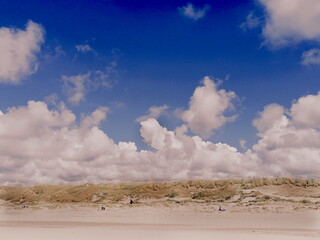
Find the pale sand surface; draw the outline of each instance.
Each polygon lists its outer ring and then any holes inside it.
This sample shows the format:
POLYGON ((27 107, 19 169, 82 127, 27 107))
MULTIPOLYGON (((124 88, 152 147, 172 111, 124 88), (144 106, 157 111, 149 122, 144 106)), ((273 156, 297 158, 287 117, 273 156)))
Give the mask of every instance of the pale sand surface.
POLYGON ((175 207, 151 206, 139 206, 121 205, 117 207, 109 207, 104 211, 100 211, 95 207, 90 207, 74 205, 65 205, 52 209, 45 207, 30 208, 24 209, 0 205, 0 229, 1 239, 20 240, 56 239, 63 240, 75 239, 79 240, 86 239, 98 240, 103 239, 128 239, 132 240, 153 239, 176 239, 195 239, 246 240, 257 239, 261 240, 320 239, 320 210, 305 209, 300 211, 268 212, 247 212, 243 209, 229 209, 225 212, 216 211, 217 207, 209 204, 191 204, 175 207))

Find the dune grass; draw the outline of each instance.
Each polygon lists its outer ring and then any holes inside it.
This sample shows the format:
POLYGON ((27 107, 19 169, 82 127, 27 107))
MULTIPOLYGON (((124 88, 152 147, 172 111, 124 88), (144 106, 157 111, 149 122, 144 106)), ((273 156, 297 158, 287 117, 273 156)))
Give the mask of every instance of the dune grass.
MULTIPOLYGON (((61 186, 51 185, 40 185, 29 187, 12 187, 4 186, 0 187, 0 199, 15 204, 59 203, 121 203, 128 202, 128 199, 135 199, 136 203, 144 199, 173 199, 178 198, 193 201, 217 202, 230 201, 240 202, 247 198, 253 198, 252 202, 281 201, 281 196, 287 196, 312 197, 316 198, 320 196, 320 180, 307 180, 288 178, 258 178, 256 179, 237 179, 215 180, 197 180, 169 182, 121 183, 91 184, 90 183, 74 186, 65 185, 61 186), (272 190, 277 193, 278 197, 266 195, 259 192, 259 188, 267 188, 272 186, 272 190)), ((311 202, 309 201, 301 201, 301 203, 307 204, 311 202)))

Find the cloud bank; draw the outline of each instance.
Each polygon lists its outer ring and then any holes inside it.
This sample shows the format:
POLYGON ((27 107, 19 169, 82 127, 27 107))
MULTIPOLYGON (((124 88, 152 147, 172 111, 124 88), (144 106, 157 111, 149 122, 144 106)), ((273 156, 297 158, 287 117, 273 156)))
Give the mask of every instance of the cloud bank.
POLYGON ((30 20, 27 24, 25 30, 4 27, 0 28, 0 83, 6 83, 17 84, 21 82, 24 78, 36 72, 38 66, 37 57, 36 55, 40 50, 41 45, 44 41, 44 28, 40 25, 30 20))
MULTIPOLYGON (((218 142, 206 141, 201 136, 188 134, 189 127, 194 123, 192 119, 173 130, 169 130, 154 118, 168 106, 154 107, 155 111, 150 110, 150 114, 140 119, 140 133, 143 140, 149 145, 150 149, 138 151, 135 142, 114 142, 99 126, 107 117, 109 109, 105 107, 100 107, 90 114, 77 119, 74 113, 62 103, 56 105, 51 110, 46 103, 39 101, 29 101, 26 106, 14 107, 0 113, 0 183, 8 185, 59 184, 77 184, 85 182, 97 183, 111 181, 153 181, 191 179, 210 179, 266 176, 264 177, 281 176, 306 177, 310 178, 319 176, 320 168, 320 112, 313 107, 320 104, 320 93, 304 96, 296 100, 288 110, 277 104, 271 104, 265 107, 258 115, 252 124, 257 128, 259 140, 252 148, 242 153, 230 145, 218 142)), ((211 79, 206 77, 200 86, 196 88, 190 102, 190 108, 184 113, 193 112, 199 114, 201 121, 208 125, 204 132, 210 131, 227 122, 223 115, 236 93, 216 89, 216 83, 211 79), (204 122, 204 118, 213 119, 214 124, 209 120, 204 122), (211 107, 204 111, 207 104, 211 107), (209 114, 204 115, 207 110, 209 114)))
POLYGON ((75 115, 62 104, 56 110, 49 110, 47 105, 43 102, 28 101, 28 105, 10 109, 0 117, 0 180, 1 184, 16 185, 22 184, 26 185, 43 183, 58 184, 90 182, 119 181, 173 180, 195 178, 218 178, 236 176, 251 176, 252 162, 247 161, 244 156, 235 149, 225 144, 206 142, 197 136, 186 136, 184 126, 173 131, 169 131, 158 123, 156 119, 150 118, 141 122, 141 136, 154 150, 138 151, 134 142, 122 142, 116 143, 104 132, 98 127, 100 122, 105 119, 108 108, 100 108, 77 123, 75 115), (27 119, 22 124, 21 119, 27 119))

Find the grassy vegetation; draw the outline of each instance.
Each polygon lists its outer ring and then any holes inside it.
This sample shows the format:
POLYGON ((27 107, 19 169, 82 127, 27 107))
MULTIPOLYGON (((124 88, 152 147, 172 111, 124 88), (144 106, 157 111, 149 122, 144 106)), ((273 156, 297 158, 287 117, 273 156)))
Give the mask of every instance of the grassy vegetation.
MULTIPOLYGON (((312 197, 317 198, 320 194, 320 180, 306 180, 287 178, 277 178, 273 179, 265 178, 258 179, 238 179, 216 180, 199 180, 171 182, 126 183, 89 184, 84 184, 76 186, 67 186, 39 185, 31 187, 8 187, 4 186, 0 187, 0 199, 17 204, 36 204, 40 202, 51 203, 121 203, 125 203, 132 199, 136 199, 135 203, 143 199, 160 199, 167 198, 168 200, 177 198, 188 199, 191 201, 216 202, 240 202, 250 198, 250 202, 256 202, 281 201, 285 200, 280 196, 285 196, 312 197), (270 186, 277 196, 273 196, 262 194, 259 189, 270 188, 270 186)), ((310 200, 299 200, 303 204, 310 204, 310 200)))

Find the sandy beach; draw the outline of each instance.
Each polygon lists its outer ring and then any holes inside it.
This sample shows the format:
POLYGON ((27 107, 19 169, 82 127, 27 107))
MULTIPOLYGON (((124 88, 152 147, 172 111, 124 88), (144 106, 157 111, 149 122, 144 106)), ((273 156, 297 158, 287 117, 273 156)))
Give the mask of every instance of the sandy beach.
POLYGON ((0 187, 0 227, 1 239, 20 240, 35 240, 52 239, 68 240, 72 239, 81 240, 120 239, 141 240, 148 239, 185 240, 192 239, 249 240, 253 239, 266 240, 292 240, 320 239, 320 189, 318 181, 308 181, 282 178, 277 179, 226 180, 220 181, 190 181, 159 183, 144 183, 92 184, 86 184, 74 186, 63 186, 43 185, 27 187, 0 187), (226 211, 219 211, 220 205, 226 211))
POLYGON ((263 239, 283 240, 288 239, 320 239, 320 211, 308 209, 292 212, 283 212, 279 213, 273 212, 253 212, 235 211, 234 207, 232 211, 218 212, 215 206, 204 204, 189 204, 184 206, 170 207, 129 206, 111 207, 103 211, 93 207, 72 204, 52 209, 41 207, 24 209, 1 206, 0 223, 1 236, 5 239, 17 240, 24 239, 36 240, 45 239, 74 239, 81 240, 93 238, 97 240, 104 239, 208 239, 220 239, 225 240, 238 239, 242 240, 263 239))

